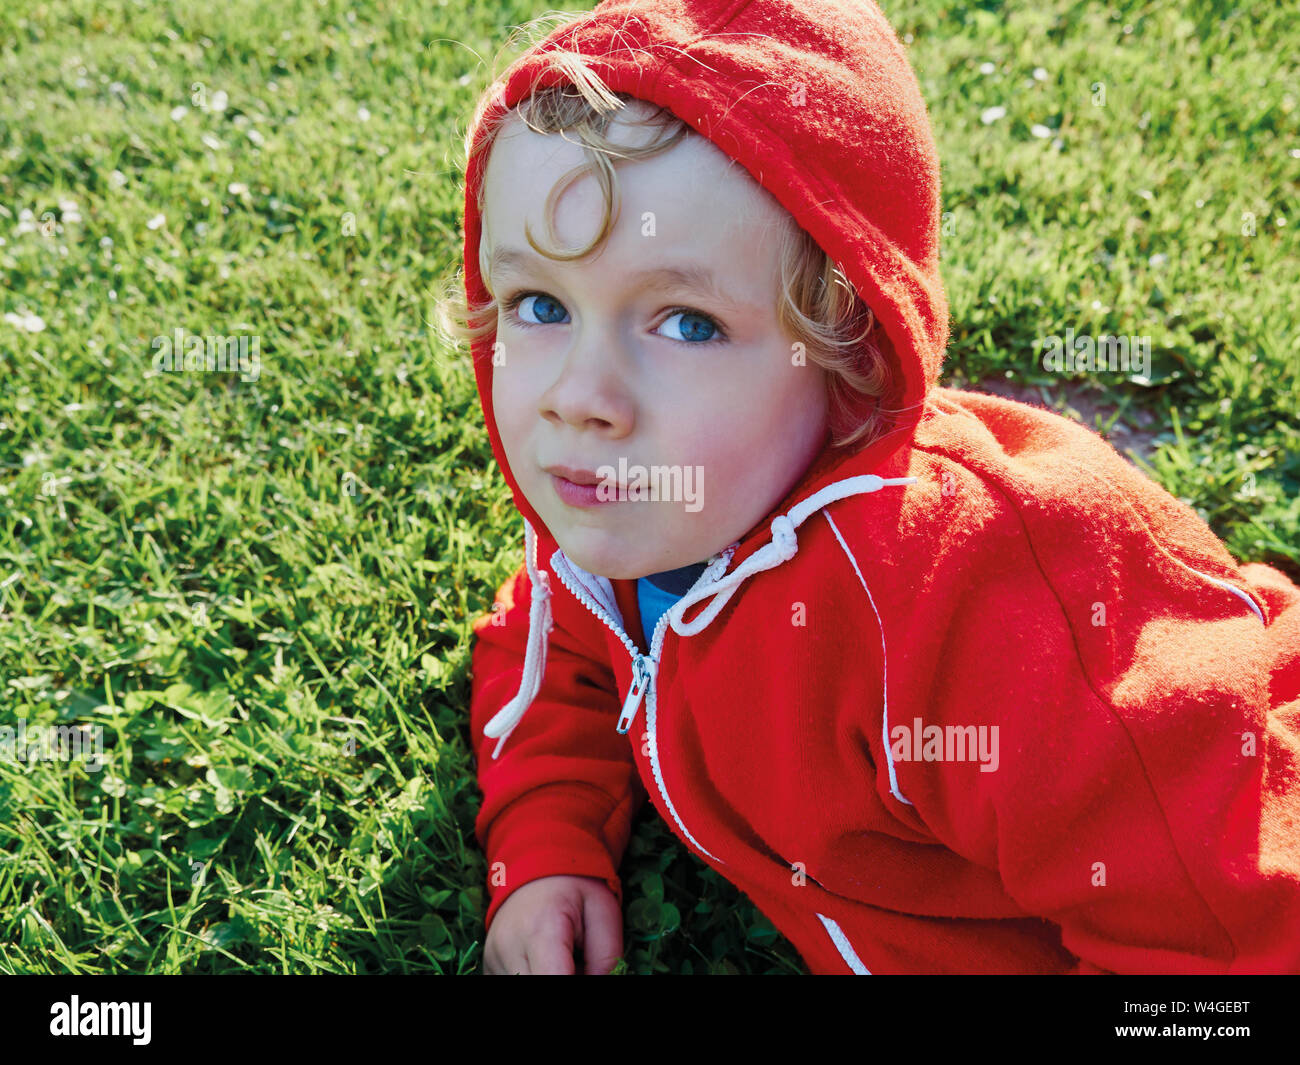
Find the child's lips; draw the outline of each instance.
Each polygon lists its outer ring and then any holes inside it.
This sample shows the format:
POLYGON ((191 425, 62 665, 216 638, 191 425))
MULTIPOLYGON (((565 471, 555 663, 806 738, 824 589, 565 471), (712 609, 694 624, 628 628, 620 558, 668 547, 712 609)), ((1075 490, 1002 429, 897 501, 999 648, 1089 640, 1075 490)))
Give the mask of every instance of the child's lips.
POLYGON ((622 493, 616 488, 610 493, 608 489, 603 489, 603 482, 588 484, 578 484, 555 474, 549 474, 557 495, 565 503, 572 506, 586 507, 605 506, 623 501, 619 497, 622 493), (604 493, 612 494, 612 498, 599 498, 604 493))
MULTIPOLYGON (((578 485, 594 485, 608 479, 597 472, 585 468, 571 467, 561 464, 543 467, 543 471, 578 485)), ((600 469, 612 469, 608 466, 601 466, 600 469)))

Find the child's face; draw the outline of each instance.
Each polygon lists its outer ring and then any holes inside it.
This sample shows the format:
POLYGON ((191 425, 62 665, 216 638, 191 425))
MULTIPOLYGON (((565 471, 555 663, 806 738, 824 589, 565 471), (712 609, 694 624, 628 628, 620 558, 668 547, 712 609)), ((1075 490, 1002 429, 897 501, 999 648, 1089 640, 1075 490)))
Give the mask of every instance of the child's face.
MULTIPOLYGON (((802 356, 778 324, 780 205, 712 144, 693 134, 650 159, 616 163, 623 200, 607 241, 587 259, 560 263, 541 257, 528 246, 523 223, 542 247, 556 250, 545 224, 544 203, 561 176, 584 159, 580 144, 534 132, 512 115, 492 148, 485 180, 484 239, 488 251, 522 251, 523 261, 492 265, 488 286, 500 303, 491 401, 507 459, 521 490, 567 555, 589 572, 613 579, 630 579, 704 560, 741 538, 791 490, 826 442, 825 371, 802 356), (549 467, 558 464, 599 473, 607 465, 620 475, 624 460, 628 487, 643 466, 652 497, 584 506, 565 501, 549 467), (641 277, 642 272, 667 268, 706 270, 715 280, 717 293, 696 282, 641 277), (653 467, 678 467, 672 483, 655 475, 653 467), (513 310, 506 304, 519 293, 527 295, 513 310)), ((584 248, 598 231, 603 200, 595 179, 585 174, 560 197, 554 216, 559 248, 584 248)), ((623 144, 645 143, 650 131, 618 122, 609 134, 623 144)), ((635 101, 627 106, 648 114, 650 107, 635 101)))

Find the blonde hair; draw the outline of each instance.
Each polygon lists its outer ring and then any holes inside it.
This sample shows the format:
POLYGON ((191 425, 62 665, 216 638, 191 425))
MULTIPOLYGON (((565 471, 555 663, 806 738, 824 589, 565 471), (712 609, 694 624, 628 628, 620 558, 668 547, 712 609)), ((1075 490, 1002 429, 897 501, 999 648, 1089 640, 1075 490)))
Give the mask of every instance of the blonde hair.
MULTIPOLYGON (((890 381, 888 366, 874 338, 879 325, 840 267, 787 212, 782 212, 786 223, 780 237, 781 294, 777 318, 787 334, 803 344, 807 359, 827 372, 828 421, 832 448, 866 445, 886 430, 885 412, 878 401, 866 417, 861 412, 860 396, 880 399, 890 381)), ((631 147, 608 138, 609 125, 632 95, 611 92, 579 53, 556 51, 547 56, 570 80, 529 94, 499 120, 471 151, 467 164, 490 147, 510 114, 515 114, 535 132, 570 137, 582 146, 587 161, 567 173, 548 194, 544 214, 549 232, 554 237, 553 211, 562 192, 583 175, 593 175, 603 193, 604 209, 600 229, 588 247, 573 251, 548 250, 539 246, 525 226, 525 238, 536 252, 555 261, 573 261, 596 251, 609 235, 619 191, 613 159, 641 159, 666 151, 686 136, 698 134, 663 106, 636 124, 658 127, 657 135, 647 144, 631 147)), ((462 267, 448 283, 438 301, 438 318, 446 334, 458 340, 476 341, 495 334, 498 304, 495 294, 485 303, 470 307, 465 297, 462 267)), ((485 286, 491 288, 485 241, 479 240, 479 270, 485 286)), ((485 93, 476 111, 472 130, 492 100, 492 93, 485 93)), ((480 181, 476 200, 481 220, 483 216, 485 182, 480 181)))

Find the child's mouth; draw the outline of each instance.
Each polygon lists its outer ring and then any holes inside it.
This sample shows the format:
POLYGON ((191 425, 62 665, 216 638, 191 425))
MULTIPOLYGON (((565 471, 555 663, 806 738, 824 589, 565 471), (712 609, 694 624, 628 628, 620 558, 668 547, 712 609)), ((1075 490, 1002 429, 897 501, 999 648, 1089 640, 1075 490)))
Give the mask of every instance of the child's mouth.
POLYGON ((550 474, 556 493, 562 501, 571 506, 590 507, 615 504, 621 501, 617 487, 604 488, 603 482, 589 485, 580 485, 554 474, 550 474), (611 498, 601 498, 607 493, 611 498))

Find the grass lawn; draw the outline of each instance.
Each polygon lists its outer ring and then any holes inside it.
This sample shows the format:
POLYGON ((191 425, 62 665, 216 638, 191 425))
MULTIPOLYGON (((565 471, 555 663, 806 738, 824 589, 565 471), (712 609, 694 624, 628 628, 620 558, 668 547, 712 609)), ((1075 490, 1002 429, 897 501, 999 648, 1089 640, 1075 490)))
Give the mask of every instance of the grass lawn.
MULTIPOLYGON (((471 831, 479 800, 468 752, 470 626, 520 559, 523 528, 488 447, 468 360, 432 327, 435 288, 460 261, 461 145, 469 113, 509 28, 547 10, 541 4, 358 0, 152 4, 134 0, 6 0, 0 21, 0 725, 102 727, 104 765, 0 758, 0 973, 476 972, 481 964, 486 865, 471 831), (157 367, 158 339, 180 332, 258 337, 257 372, 171 373, 157 367)), ((1299 32, 1285 5, 897 0, 882 5, 911 50, 943 159, 946 274, 953 330, 945 384, 1001 391, 1082 415, 1205 518, 1240 560, 1272 562, 1300 580, 1300 354, 1296 331, 1299 32), (1036 344, 1064 332, 1150 337, 1151 374, 1045 372, 1036 344)), ((745 898, 687 853, 647 807, 624 862, 626 972, 804 972, 797 954, 745 898)))

